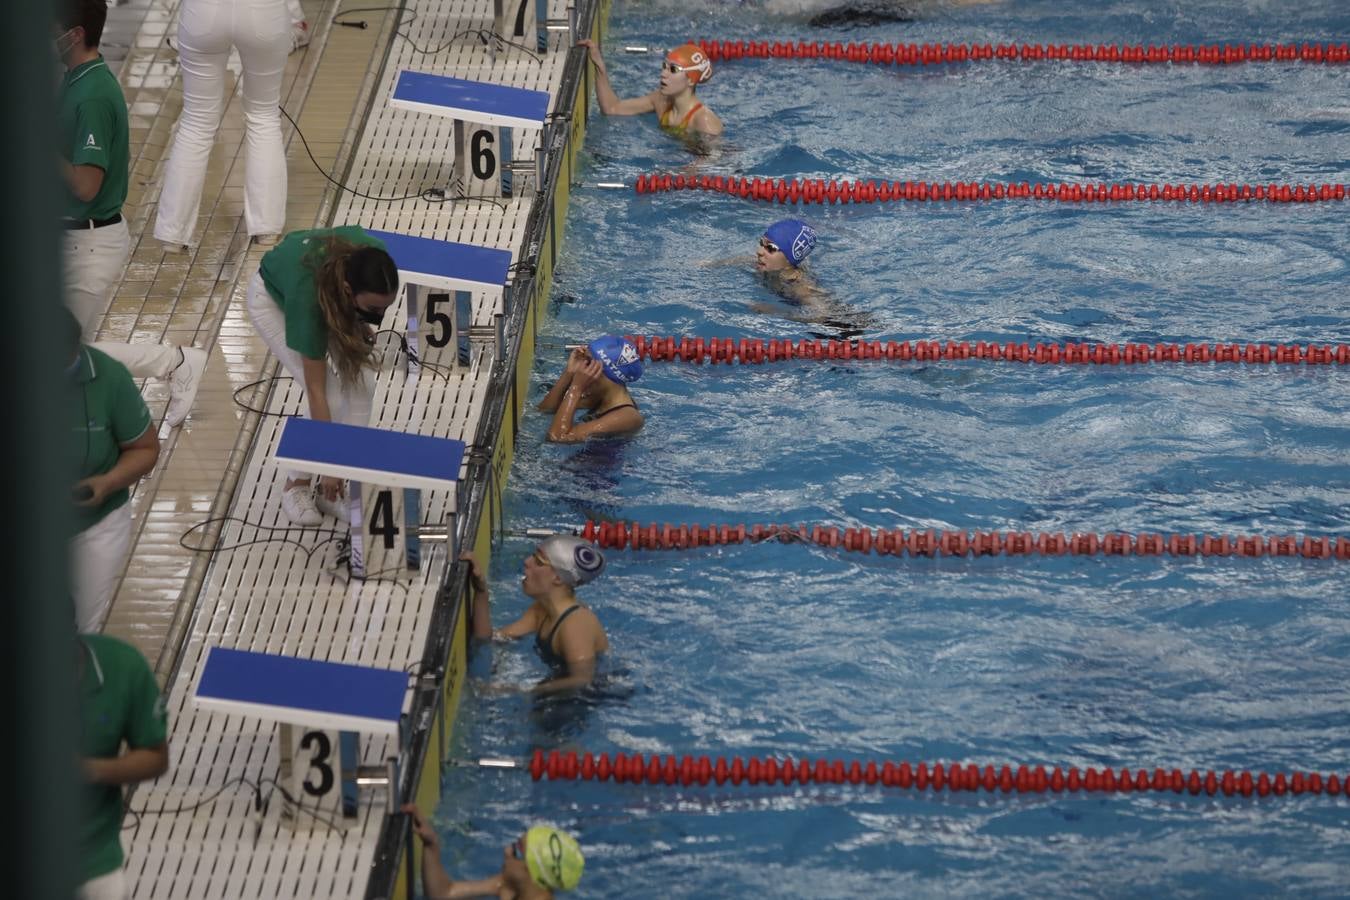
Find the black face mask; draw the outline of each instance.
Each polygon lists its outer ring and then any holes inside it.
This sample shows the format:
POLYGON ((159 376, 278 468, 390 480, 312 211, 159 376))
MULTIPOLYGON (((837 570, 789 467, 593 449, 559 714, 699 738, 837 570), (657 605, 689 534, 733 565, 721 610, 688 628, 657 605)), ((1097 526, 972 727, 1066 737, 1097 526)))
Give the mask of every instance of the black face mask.
POLYGON ((357 317, 363 322, 372 326, 377 327, 382 326, 384 311, 375 311, 362 308, 358 306, 355 309, 357 317))

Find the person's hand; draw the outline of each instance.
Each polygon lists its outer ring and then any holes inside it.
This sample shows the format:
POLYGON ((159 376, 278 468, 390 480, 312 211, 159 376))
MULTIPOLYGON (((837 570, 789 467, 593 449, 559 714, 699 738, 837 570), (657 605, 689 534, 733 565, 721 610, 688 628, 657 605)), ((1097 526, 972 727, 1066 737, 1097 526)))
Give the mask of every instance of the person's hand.
POLYGON ((591 39, 582 39, 577 41, 576 46, 586 47, 590 61, 600 70, 604 71, 604 61, 599 47, 591 39))
POLYGON ((329 501, 335 501, 342 492, 343 484, 343 479, 335 476, 320 476, 318 480, 317 487, 318 492, 329 501))
POLYGON ((401 806, 401 811, 411 816, 414 831, 421 841, 424 848, 434 850, 439 849, 439 837, 426 821, 415 804, 408 803, 401 806))
POLYGON ((571 385, 584 393, 598 378, 603 377, 603 369, 600 363, 594 360, 587 360, 586 364, 574 375, 571 385))
POLYGON ((77 506, 89 508, 98 506, 103 503, 111 492, 109 483, 102 475, 94 475, 76 482, 72 487, 72 498, 80 497, 88 491, 88 495, 74 501, 77 506))
POLYGON ((573 377, 580 371, 581 371, 590 360, 589 356, 583 349, 573 349, 569 355, 564 372, 567 377, 573 377))
POLYGON ((106 764, 106 760, 101 758, 91 757, 82 757, 80 761, 80 765, 85 781, 90 784, 100 784, 104 783, 103 771, 106 764))
POLYGON ((460 554, 460 559, 469 563, 474 589, 480 593, 486 593, 489 587, 483 571, 473 552, 469 551, 465 551, 460 554))

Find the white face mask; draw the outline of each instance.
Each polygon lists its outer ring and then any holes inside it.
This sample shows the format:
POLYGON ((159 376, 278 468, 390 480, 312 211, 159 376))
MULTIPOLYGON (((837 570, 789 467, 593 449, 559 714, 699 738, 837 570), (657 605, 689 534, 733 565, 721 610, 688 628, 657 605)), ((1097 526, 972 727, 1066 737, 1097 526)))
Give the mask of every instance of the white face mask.
POLYGON ((75 33, 77 28, 73 28, 66 31, 56 38, 54 42, 58 59, 64 61, 66 56, 76 45, 79 41, 75 33))

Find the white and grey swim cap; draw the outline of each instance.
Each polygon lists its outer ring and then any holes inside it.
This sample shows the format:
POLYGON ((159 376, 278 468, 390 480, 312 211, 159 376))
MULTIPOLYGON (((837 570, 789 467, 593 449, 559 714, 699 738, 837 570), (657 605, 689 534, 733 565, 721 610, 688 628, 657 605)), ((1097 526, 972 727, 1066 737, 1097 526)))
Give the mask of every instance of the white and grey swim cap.
POLYGON ((603 571, 605 564, 604 556, 596 546, 575 536, 555 535, 544 540, 539 546, 557 575, 564 584, 574 587, 588 583, 603 571))

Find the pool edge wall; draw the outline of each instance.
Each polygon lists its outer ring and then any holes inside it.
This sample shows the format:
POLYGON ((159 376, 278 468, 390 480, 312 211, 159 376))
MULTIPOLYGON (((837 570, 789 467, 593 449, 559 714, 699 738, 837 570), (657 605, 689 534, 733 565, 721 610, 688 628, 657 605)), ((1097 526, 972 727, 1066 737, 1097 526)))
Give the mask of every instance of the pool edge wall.
MULTIPOLYGON (((471 547, 485 566, 490 562, 494 531, 503 529, 502 502, 522 418, 526 410, 540 320, 545 313, 562 240, 578 154, 583 146, 589 111, 591 73, 584 48, 570 48, 552 117, 556 125, 540 134, 549 144, 544 184, 530 208, 521 245, 516 248, 517 274, 505 293, 504 349, 494 362, 488 393, 468 460, 470 476, 457 493, 454 529, 460 547, 471 547)), ((429 812, 439 804, 442 769, 452 743, 454 722, 466 672, 469 646, 467 569, 455 559, 448 559, 438 592, 400 744, 403 770, 399 772, 398 804, 410 802, 429 812)), ((366 900, 406 900, 413 897, 421 851, 407 815, 385 815, 365 891, 366 900)), ((577 31, 599 42, 605 35, 612 0, 578 0, 577 31)))

